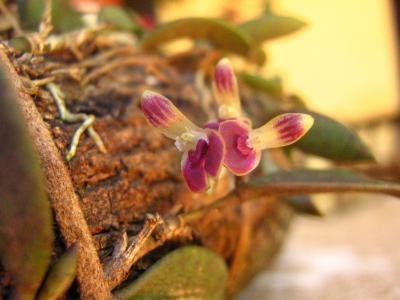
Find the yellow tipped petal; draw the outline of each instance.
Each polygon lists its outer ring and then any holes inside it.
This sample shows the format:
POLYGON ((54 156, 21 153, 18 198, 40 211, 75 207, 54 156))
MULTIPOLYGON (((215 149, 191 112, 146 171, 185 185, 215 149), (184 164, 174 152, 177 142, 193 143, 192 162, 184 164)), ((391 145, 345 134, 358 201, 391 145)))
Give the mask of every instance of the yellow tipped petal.
POLYGON ((145 91, 142 96, 141 101, 141 107, 143 112, 150 124, 161 131, 165 135, 170 138, 175 139, 188 132, 202 130, 194 124, 167 98, 157 93, 150 91, 145 91))
POLYGON ((241 117, 241 107, 236 76, 235 76, 231 62, 226 58, 222 58, 218 63, 215 69, 213 81, 212 83, 214 95, 215 95, 218 105, 218 114, 221 119, 237 118, 241 117))
POLYGON ((250 133, 249 143, 253 147, 260 150, 270 148, 286 146, 294 143, 304 136, 312 126, 314 122, 313 117, 307 114, 295 113, 288 113, 279 115, 261 127, 254 130, 250 133))

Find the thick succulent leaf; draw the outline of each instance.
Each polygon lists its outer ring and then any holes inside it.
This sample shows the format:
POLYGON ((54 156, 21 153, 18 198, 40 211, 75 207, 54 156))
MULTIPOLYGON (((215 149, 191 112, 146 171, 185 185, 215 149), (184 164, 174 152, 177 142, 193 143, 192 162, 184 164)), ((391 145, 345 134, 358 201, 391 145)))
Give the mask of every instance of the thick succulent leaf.
POLYGON ((256 74, 245 73, 241 73, 240 77, 245 83, 254 89, 258 90, 270 96, 279 98, 282 96, 283 90, 282 81, 280 77, 264 78, 256 74))
POLYGON ((58 260, 50 270, 42 287, 38 295, 37 300, 53 300, 60 299, 66 292, 71 285, 76 275, 77 260, 78 254, 78 246, 74 245, 67 250, 58 260))
POLYGON ((253 19, 239 25, 239 28, 249 34, 257 43, 261 43, 265 41, 270 39, 279 37, 293 33, 301 29, 307 25, 305 22, 293 17, 275 15, 273 14, 267 13, 255 19, 253 19))
POLYGON ((263 194, 276 195, 302 195, 316 193, 339 192, 357 192, 380 193, 387 194, 400 197, 400 184, 388 181, 378 180, 352 171, 339 169, 333 169, 331 170, 303 170, 283 171, 275 172, 265 176, 253 177, 244 187, 247 193, 251 195, 263 194))
POLYGON ((2 92, 0 116, 0 140, 2 144, 0 149, 0 258, 5 269, 12 274, 15 285, 15 299, 33 299, 45 273, 50 259, 53 239, 51 209, 46 194, 38 158, 34 150, 23 118, 16 105, 16 98, 2 70, 0 74, 0 88, 2 92))
POLYGON ((369 161, 374 160, 374 157, 367 145, 363 142, 356 132, 327 116, 306 110, 296 111, 310 114, 314 119, 314 125, 306 135, 302 139, 297 142, 295 146, 305 152, 337 161, 369 161))
MULTIPOLYGON (((73 10, 70 6, 67 0, 52 0, 52 22, 55 31, 62 32, 74 30, 83 27, 83 22, 79 13, 73 10)), ((45 0, 18 0, 18 9, 20 20, 24 26, 32 30, 37 30, 40 23, 42 19, 43 14, 45 5, 45 0)))
POLYGON ((116 292, 115 299, 163 299, 167 300, 171 299, 205 299, 214 300, 224 299, 224 294, 228 273, 226 265, 223 259, 218 255, 207 248, 196 246, 187 246, 176 250, 170 253, 157 262, 135 281, 126 287, 116 292))
POLYGON ((255 46, 254 42, 249 35, 225 21, 217 19, 195 17, 176 20, 162 25, 158 27, 153 31, 147 34, 143 39, 141 44, 146 49, 153 49, 161 45, 166 42, 181 38, 188 38, 205 40, 209 42, 215 47, 226 52, 238 54, 258 64, 263 64, 265 61, 265 54, 259 47, 255 46))
POLYGON ((98 18, 101 23, 110 24, 116 29, 128 31, 136 31, 141 29, 136 23, 131 15, 124 8, 120 6, 109 5, 103 7, 98 14, 98 18))

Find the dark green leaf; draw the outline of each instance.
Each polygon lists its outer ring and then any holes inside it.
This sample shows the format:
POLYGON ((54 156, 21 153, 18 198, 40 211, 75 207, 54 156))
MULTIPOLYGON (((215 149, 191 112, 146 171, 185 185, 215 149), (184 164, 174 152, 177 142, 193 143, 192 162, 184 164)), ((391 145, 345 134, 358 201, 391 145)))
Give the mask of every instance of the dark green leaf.
POLYGON ((188 38, 205 40, 209 42, 218 49, 228 52, 234 53, 243 56, 251 61, 262 65, 265 61, 265 53, 259 48, 254 46, 254 42, 250 36, 224 20, 197 17, 195 18, 189 18, 181 19, 164 24, 160 26, 146 36, 142 41, 142 46, 146 49, 153 49, 166 42, 180 38, 188 38))
POLYGON ((164 257, 147 270, 140 278, 125 288, 116 292, 115 295, 117 299, 162 299, 166 300, 173 299, 203 299, 216 300, 223 299, 228 273, 224 260, 218 255, 207 248, 196 246, 188 246, 175 250, 164 257))
POLYGON ((109 5, 111 6, 106 6, 102 8, 98 14, 99 21, 102 23, 109 24, 113 25, 115 29, 123 30, 128 31, 134 31, 138 29, 138 25, 134 21, 132 17, 123 7, 109 5))
POLYGON ((67 250, 58 260, 52 268, 47 276, 43 286, 40 291, 38 295, 37 300, 53 300, 60 299, 65 293, 71 285, 76 275, 77 260, 78 254, 78 246, 74 245, 67 250))
POLYGON ((267 94, 268 95, 279 98, 282 96, 283 89, 282 82, 281 78, 277 77, 275 77, 267 79, 255 74, 243 73, 240 77, 246 84, 255 89, 263 92, 267 94))
POLYGON ((374 179, 361 174, 346 170, 336 169, 330 170, 304 170, 282 171, 263 176, 253 177, 250 182, 243 186, 244 190, 249 195, 265 194, 276 195, 302 195, 316 193, 339 192, 356 192, 383 193, 400 197, 400 184, 392 182, 374 179))
POLYGON ((275 14, 266 14, 254 19, 246 22, 239 25, 240 29, 246 32, 259 44, 267 40, 278 37, 293 33, 303 28, 306 24, 305 22, 295 18, 291 17, 274 15, 275 14))
POLYGON ((324 214, 324 213, 320 211, 318 207, 315 204, 310 196, 306 195, 296 195, 292 196, 289 196, 285 198, 286 203, 287 203, 293 208, 297 211, 303 213, 312 215, 316 215, 320 216, 324 214))
MULTIPOLYGON (((52 23, 56 32, 62 32, 74 30, 83 27, 83 22, 82 22, 80 14, 72 9, 69 5, 68 0, 52 0, 52 23)), ((32 30, 37 30, 40 23, 42 19, 43 14, 45 5, 45 0, 18 0, 18 9, 20 20, 24 27, 26 27, 32 30)))
POLYGON ((46 271, 50 259, 53 239, 51 209, 45 192, 44 183, 39 164, 39 160, 31 142, 24 120, 16 104, 16 96, 2 70, 0 74, 0 90, 2 91, 0 117, 0 140, 2 144, 0 149, 0 257, 5 269, 12 274, 15 285, 15 299, 33 299, 46 271))
POLYGON ((314 118, 314 125, 304 137, 294 145, 303 151, 312 154, 338 161, 369 161, 374 160, 374 157, 365 143, 360 138, 357 133, 338 122, 324 115, 306 110, 299 110, 297 111, 312 115, 314 118))

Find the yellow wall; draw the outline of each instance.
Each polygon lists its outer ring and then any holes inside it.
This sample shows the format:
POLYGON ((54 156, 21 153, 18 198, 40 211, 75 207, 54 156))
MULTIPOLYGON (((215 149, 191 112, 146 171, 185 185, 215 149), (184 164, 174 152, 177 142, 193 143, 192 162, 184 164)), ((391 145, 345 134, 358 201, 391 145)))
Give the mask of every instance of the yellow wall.
POLYGON ((271 63, 269 67, 271 72, 280 72, 284 74, 291 89, 302 93, 308 100, 311 106, 320 111, 347 120, 357 121, 363 118, 374 118, 384 115, 392 114, 398 111, 398 80, 396 72, 397 66, 393 22, 391 13, 390 0, 338 0, 332 1, 310 0, 281 0, 276 2, 277 11, 284 13, 294 13, 307 19, 311 24, 310 28, 294 36, 270 44, 271 63))
MULTIPOLYGON (((311 23, 308 28, 294 35, 268 43, 269 63, 264 69, 264 73, 283 75, 287 88, 304 96, 312 108, 346 121, 356 121, 390 115, 399 110, 398 99, 396 50, 394 36, 394 29, 391 11, 390 0, 274 0, 274 10, 280 13, 298 16, 311 23)), ((193 15, 200 16, 218 16, 231 5, 235 5, 240 18, 246 18, 260 13, 262 1, 240 0, 235 1, 213 0, 173 1, 163 16, 164 20, 193 15)))

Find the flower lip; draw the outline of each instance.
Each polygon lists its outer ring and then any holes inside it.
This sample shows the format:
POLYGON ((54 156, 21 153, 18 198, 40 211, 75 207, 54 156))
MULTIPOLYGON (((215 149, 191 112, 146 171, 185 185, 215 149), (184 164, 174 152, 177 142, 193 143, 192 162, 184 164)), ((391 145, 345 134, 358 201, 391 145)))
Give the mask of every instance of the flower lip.
POLYGON ((217 177, 221 169, 224 157, 226 153, 225 144, 221 135, 217 131, 213 130, 209 130, 207 135, 208 139, 208 150, 205 157, 205 169, 208 174, 212 177, 217 177))
POLYGON ((188 153, 188 159, 192 164, 196 164, 200 163, 203 158, 204 160, 204 157, 208 151, 208 143, 204 139, 200 139, 197 143, 195 150, 189 150, 188 153))
POLYGON ((236 141, 237 145, 236 147, 238 151, 244 155, 245 156, 249 155, 254 149, 251 147, 249 147, 248 143, 249 137, 247 136, 239 136, 236 141))
POLYGON ((187 185, 192 192, 204 192, 208 187, 208 181, 206 172, 204 168, 204 159, 194 163, 189 159, 188 153, 185 153, 182 160, 182 174, 184 178, 187 185))
POLYGON ((250 128, 243 122, 239 120, 228 120, 220 123, 220 132, 225 142, 226 152, 224 160, 224 165, 236 175, 241 176, 250 172, 258 165, 260 158, 260 151, 249 147, 248 143, 250 128))
POLYGON ((208 176, 217 177, 221 168, 223 159, 225 154, 225 149, 223 140, 219 133, 213 130, 210 130, 207 135, 208 142, 204 139, 198 139, 195 149, 185 152, 182 162, 182 173, 186 183, 192 192, 204 192, 209 186, 208 176))

